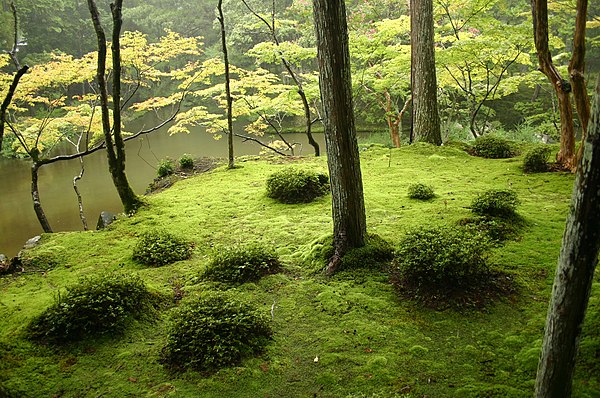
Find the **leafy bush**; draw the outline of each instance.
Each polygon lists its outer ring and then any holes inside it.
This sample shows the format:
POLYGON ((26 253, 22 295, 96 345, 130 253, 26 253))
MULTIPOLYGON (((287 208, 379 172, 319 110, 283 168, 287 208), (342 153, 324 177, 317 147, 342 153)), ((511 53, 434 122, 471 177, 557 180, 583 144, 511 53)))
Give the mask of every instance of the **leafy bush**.
POLYGON ((259 353, 269 341, 272 333, 267 317, 249 304, 238 299, 230 293, 222 292, 211 292, 181 307, 175 315, 167 339, 167 343, 162 352, 162 362, 173 367, 184 369, 189 368, 197 370, 213 370, 223 367, 237 364, 244 358, 259 353))
POLYGON ((523 170, 526 172, 544 172, 548 170, 548 158, 551 152, 551 148, 544 146, 539 146, 530 150, 525 154, 523 162, 523 170))
POLYGON ((524 227, 524 220, 513 217, 509 219, 500 217, 476 216, 477 217, 467 218, 459 221, 459 225, 460 225, 472 230, 477 233, 484 234, 492 242, 497 245, 502 243, 510 239, 515 239, 519 237, 521 229, 524 227))
POLYGON ((247 245, 224 248, 216 251, 204 274, 208 279, 220 282, 239 284, 247 282, 259 280, 263 276, 277 272, 280 267, 280 263, 276 255, 273 250, 256 243, 247 245))
POLYGON ((473 145, 473 151, 475 155, 486 158, 498 159, 503 158, 509 158, 515 155, 510 141, 502 138, 490 135, 485 135, 477 138, 473 145))
POLYGON ((483 216, 500 217, 507 218, 515 216, 516 209, 520 202, 515 191, 491 189, 479 194, 471 203, 471 210, 476 214, 483 216))
POLYGON ((63 343, 81 340, 89 336, 119 332, 124 328, 128 319, 140 316, 150 310, 154 300, 143 281, 137 276, 112 273, 81 279, 74 285, 67 288, 66 294, 57 296, 53 305, 31 321, 27 328, 27 336, 34 340, 55 343, 63 343))
POLYGON ((191 155, 187 154, 184 154, 180 157, 179 162, 179 167, 182 169, 186 169, 188 170, 193 168, 194 166, 194 161, 191 155))
POLYGON ((408 197, 412 199, 424 200, 428 200, 434 198, 435 194, 433 189, 434 188, 430 186, 422 183, 414 183, 408 186, 408 197))
POLYGON ((192 254, 192 244, 185 240, 175 236, 165 231, 159 230, 155 230, 143 234, 133 250, 133 259, 142 264, 152 266, 161 266, 190 258, 192 254))
POLYGON ((268 178, 266 184, 267 196, 283 203, 308 203, 318 197, 326 194, 329 189, 329 177, 325 174, 292 167, 288 167, 272 174, 268 178))
POLYGON ((162 159, 159 163, 157 170, 157 173, 158 177, 165 177, 174 173, 175 169, 175 165, 172 159, 166 158, 168 159, 162 159))
POLYGON ((413 231, 404 237, 396 251, 393 266, 393 272, 399 281, 420 294, 427 292, 438 292, 450 289, 459 289, 468 287, 473 284, 477 284, 479 279, 489 273, 489 268, 487 259, 489 246, 486 238, 462 228, 438 228, 424 228, 413 231))

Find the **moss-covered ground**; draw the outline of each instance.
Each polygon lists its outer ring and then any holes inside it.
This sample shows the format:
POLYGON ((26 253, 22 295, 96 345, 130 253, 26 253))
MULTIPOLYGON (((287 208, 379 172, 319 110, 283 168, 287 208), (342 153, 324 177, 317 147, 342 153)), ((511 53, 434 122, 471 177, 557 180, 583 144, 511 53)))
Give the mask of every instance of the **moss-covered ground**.
MULTIPOLYGON (((523 174, 520 157, 495 161, 473 157, 455 148, 418 145, 393 150, 376 146, 362 148, 361 156, 369 232, 376 233, 394 245, 409 229, 423 225, 452 224, 470 214, 468 207, 475 194, 490 188, 513 188, 523 203, 517 211, 528 223, 520 239, 493 250, 492 258, 496 267, 511 274, 519 292, 487 307, 485 311, 436 311, 397 297, 386 274, 358 270, 325 277, 310 256, 316 249, 310 244, 331 233, 330 194, 309 204, 283 205, 265 197, 265 177, 293 161, 326 172, 325 158, 239 158, 240 169, 219 168, 178 182, 165 191, 146 197, 147 205, 131 218, 123 217, 106 230, 95 232, 58 233, 43 236, 43 244, 27 255, 52 265, 53 269, 0 278, 0 396, 47 397, 125 397, 130 396, 229 397, 531 397, 547 306, 574 177, 564 173, 523 174), (186 300, 214 286, 199 279, 214 247, 255 240, 275 247, 284 265, 284 272, 234 289, 271 316, 274 338, 263 355, 211 374, 169 372, 158 361, 164 345, 168 321, 175 304, 162 310, 155 321, 135 321, 123 335, 85 341, 68 347, 54 348, 29 342, 22 336, 28 322, 52 303, 57 292, 82 276, 115 269, 139 274, 151 288, 186 300), (193 258, 160 268, 146 268, 132 261, 132 250, 142 232, 158 227, 195 242, 193 258), (416 181, 433 186, 438 197, 428 202, 407 199, 406 188, 416 181)), ((600 397, 600 284, 596 276, 574 381, 575 397, 600 397)))

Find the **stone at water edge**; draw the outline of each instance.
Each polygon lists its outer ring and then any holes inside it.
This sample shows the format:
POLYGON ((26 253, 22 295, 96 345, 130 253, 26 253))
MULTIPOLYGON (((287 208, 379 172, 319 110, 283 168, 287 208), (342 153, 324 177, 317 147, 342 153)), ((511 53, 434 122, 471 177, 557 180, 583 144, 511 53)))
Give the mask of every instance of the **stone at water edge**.
POLYGON ((41 236, 39 235, 28 240, 23 247, 23 249, 30 249, 35 247, 36 246, 37 246, 41 239, 41 236))
POLYGON ((111 213, 106 211, 102 211, 99 216, 96 228, 98 230, 104 229, 114 221, 116 220, 116 216, 115 215, 111 213))

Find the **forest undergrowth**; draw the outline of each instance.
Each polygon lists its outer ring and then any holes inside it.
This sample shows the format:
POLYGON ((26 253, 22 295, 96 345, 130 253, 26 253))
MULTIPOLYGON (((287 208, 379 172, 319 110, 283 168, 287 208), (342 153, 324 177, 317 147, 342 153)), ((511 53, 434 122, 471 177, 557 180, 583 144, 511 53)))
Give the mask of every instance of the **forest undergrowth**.
MULTIPOLYGON (((332 232, 330 194, 309 203, 281 204, 265 196, 266 176, 293 164, 319 172, 327 172, 326 158, 239 157, 237 169, 228 170, 222 167, 178 181, 165 191, 145 196, 146 205, 133 217, 122 217, 103 231, 44 234, 41 245, 25 254, 30 266, 24 273, 0 277, 0 397, 123 397, 128 396, 185 397, 528 397, 532 395, 547 306, 573 184, 571 173, 523 173, 521 156, 508 159, 485 159, 471 156, 458 148, 417 144, 395 150, 376 145, 360 146, 369 233, 378 235, 395 247, 408 232, 420 226, 454 226, 470 214, 469 205, 478 194, 489 189, 511 189, 521 200, 517 211, 525 225, 519 236, 493 248, 490 257, 494 268, 513 281, 514 292, 479 309, 435 309, 398 295, 384 270, 352 269, 327 278, 312 255, 314 244, 332 232), (256 307, 268 319, 273 335, 262 353, 216 371, 174 370, 160 362, 168 336, 170 319, 179 307, 210 291, 225 290, 256 307), (55 346, 26 339, 27 325, 79 279, 114 271, 139 276, 153 292, 166 299, 150 317, 131 320, 122 332, 55 346), (231 285, 209 281, 202 277, 215 252, 224 246, 254 243, 274 248, 281 264, 280 270, 254 282, 231 285), (159 267, 142 265, 131 258, 135 245, 144 234, 159 229, 189 242, 192 257, 159 267), (417 181, 433 188, 436 197, 423 201, 407 198, 408 187, 417 181)), ((596 276, 574 379, 574 397, 600 397, 600 283, 596 276)))

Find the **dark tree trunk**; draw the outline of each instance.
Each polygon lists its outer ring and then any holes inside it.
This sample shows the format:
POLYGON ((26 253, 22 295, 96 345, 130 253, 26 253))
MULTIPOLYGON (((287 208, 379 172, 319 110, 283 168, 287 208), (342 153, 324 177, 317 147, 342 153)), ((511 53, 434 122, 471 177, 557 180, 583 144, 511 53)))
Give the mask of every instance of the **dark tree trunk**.
POLYGON ((31 170, 31 192, 33 203, 34 210, 37 218, 41 225, 44 232, 49 233, 53 232, 41 204, 39 192, 38 179, 38 174, 39 168, 43 165, 34 159, 31 170))
POLYGON ((571 201, 570 212, 566 225, 546 322, 546 327, 536 381, 536 398, 567 398, 571 396, 572 379, 581 331, 590 294, 594 272, 600 248, 600 166, 600 76, 596 85, 592 117, 582 156, 579 163, 571 201))
POLYGON ((547 0, 531 0, 535 44, 538 56, 540 69, 548 78, 557 95, 560 118, 560 149, 557 157, 557 161, 564 166, 570 169, 575 169, 575 139, 573 119, 573 113, 570 98, 570 94, 572 90, 571 84, 567 81, 563 79, 558 71, 554 66, 548 45, 548 17, 547 0))
POLYGON ((438 145, 442 144, 437 98, 437 87, 435 63, 434 42, 433 0, 411 0, 410 5, 411 27, 411 62, 413 133, 416 141, 423 141, 438 145))
POLYGON ((226 33, 224 17, 222 9, 222 0, 219 0, 217 8, 219 14, 218 19, 220 23, 222 48, 224 58, 225 72, 225 77, 226 99, 227 107, 226 111, 227 115, 228 133, 228 168, 232 170, 235 166, 234 155, 233 132, 232 109, 232 101, 230 83, 230 69, 226 39, 226 33))
POLYGON ((366 222, 362 181, 353 110, 346 12, 344 0, 313 0, 315 25, 317 40, 321 95, 324 111, 325 136, 332 193, 332 212, 334 228, 334 255, 327 268, 328 273, 335 272, 341 258, 348 249, 365 246, 366 222))
POLYGON ((87 0, 97 38, 98 48, 97 80, 99 89, 102 114, 102 123, 110 174, 126 213, 134 212, 142 203, 129 184, 125 171, 125 146, 121 131, 121 112, 120 97, 121 85, 120 42, 122 0, 117 0, 111 6, 113 22, 112 46, 113 82, 113 125, 111 129, 108 92, 105 74, 106 70, 106 55, 107 51, 105 34, 101 24, 99 14, 94 0, 87 0))
POLYGON ((0 107, 0 152, 2 149, 4 136, 5 126, 5 120, 7 111, 22 76, 28 71, 29 67, 25 65, 19 69, 15 75, 6 95, 0 107))

